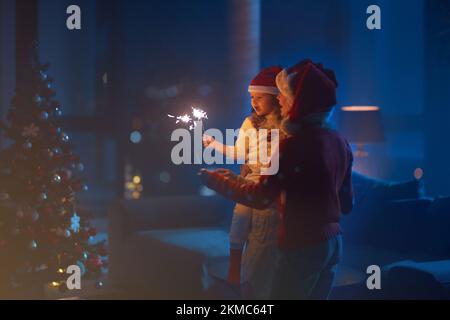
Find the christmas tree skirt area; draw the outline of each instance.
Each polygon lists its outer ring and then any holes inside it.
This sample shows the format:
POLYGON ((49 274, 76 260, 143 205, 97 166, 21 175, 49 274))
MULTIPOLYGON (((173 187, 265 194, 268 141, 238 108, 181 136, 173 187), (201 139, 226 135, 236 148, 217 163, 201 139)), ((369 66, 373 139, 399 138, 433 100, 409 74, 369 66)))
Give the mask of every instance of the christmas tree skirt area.
POLYGON ((96 280, 82 280, 81 285, 81 289, 66 290, 65 292, 61 292, 59 288, 48 286, 45 287, 45 299, 54 300, 98 300, 119 299, 123 295, 120 291, 116 289, 109 283, 107 278, 107 274, 104 274, 100 279, 96 280))

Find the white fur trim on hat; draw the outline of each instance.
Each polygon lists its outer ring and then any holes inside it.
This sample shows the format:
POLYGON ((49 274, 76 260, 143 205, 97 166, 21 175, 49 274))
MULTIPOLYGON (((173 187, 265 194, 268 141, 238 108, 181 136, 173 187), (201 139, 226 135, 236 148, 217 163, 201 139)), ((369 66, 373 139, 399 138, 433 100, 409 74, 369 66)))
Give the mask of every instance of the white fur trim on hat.
POLYGON ((276 77, 276 83, 279 90, 281 94, 285 96, 291 103, 292 104, 294 99, 294 95, 293 82, 292 84, 293 79, 296 74, 297 73, 288 74, 286 69, 283 69, 276 77))
POLYGON ((248 87, 248 91, 250 92, 265 93, 269 94, 278 95, 279 93, 279 91, 277 87, 265 86, 259 86, 251 85, 248 87))

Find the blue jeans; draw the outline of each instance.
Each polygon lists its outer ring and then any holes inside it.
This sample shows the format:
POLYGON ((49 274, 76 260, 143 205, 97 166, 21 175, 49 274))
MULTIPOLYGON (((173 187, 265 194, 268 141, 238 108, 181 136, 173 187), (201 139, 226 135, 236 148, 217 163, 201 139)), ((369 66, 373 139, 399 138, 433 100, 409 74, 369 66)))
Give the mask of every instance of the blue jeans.
POLYGON ((280 251, 278 256, 274 280, 272 286, 272 290, 271 299, 327 299, 332 287, 336 273, 338 264, 342 256, 342 236, 339 235, 331 239, 316 245, 296 250, 284 250, 280 251))

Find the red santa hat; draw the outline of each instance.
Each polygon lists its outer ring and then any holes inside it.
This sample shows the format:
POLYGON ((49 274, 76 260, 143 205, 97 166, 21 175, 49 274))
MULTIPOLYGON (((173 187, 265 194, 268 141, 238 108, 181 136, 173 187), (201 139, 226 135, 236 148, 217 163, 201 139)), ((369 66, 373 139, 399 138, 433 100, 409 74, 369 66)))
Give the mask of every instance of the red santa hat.
POLYGON ((278 66, 271 66, 260 71, 256 77, 251 80, 248 90, 251 93, 265 93, 274 95, 278 95, 279 91, 276 84, 276 77, 278 73, 283 69, 278 66))
POLYGON ((298 121, 308 115, 313 113, 330 112, 336 103, 336 93, 337 83, 334 71, 324 68, 322 64, 315 64, 309 58, 300 62, 294 66, 281 72, 277 78, 277 84, 281 92, 289 99, 292 104, 292 108, 289 115, 290 120, 298 121))

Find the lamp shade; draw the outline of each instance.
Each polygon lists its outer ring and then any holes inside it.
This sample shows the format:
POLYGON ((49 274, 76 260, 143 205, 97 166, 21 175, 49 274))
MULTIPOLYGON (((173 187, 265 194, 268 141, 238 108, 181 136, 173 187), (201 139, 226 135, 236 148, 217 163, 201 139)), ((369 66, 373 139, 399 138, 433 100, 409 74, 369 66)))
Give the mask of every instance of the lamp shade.
POLYGON ((375 106, 347 106, 341 108, 341 111, 339 119, 339 129, 349 142, 356 143, 372 143, 384 141, 384 135, 379 107, 375 106))

